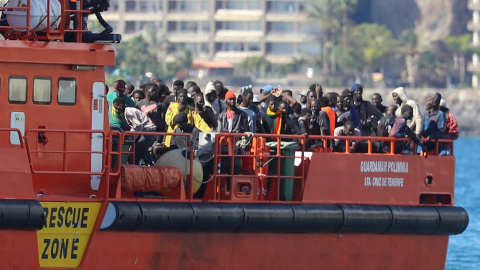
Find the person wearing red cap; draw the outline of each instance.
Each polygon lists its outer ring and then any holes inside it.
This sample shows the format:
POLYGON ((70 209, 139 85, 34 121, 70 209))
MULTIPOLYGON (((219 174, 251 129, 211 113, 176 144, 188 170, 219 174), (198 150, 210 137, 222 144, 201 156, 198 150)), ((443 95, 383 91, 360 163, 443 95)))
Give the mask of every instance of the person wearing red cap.
POLYGON ((126 121, 120 118, 117 114, 113 106, 113 102, 117 97, 120 98, 120 97, 124 99, 126 107, 136 107, 136 104, 129 96, 125 95, 126 86, 126 82, 123 80, 117 80, 114 85, 114 91, 108 93, 106 97, 108 104, 108 109, 109 123, 111 128, 118 129, 122 129, 122 124, 126 121))
POLYGON ((247 114, 236 107, 236 96, 233 91, 230 90, 225 93, 225 99, 227 106, 226 110, 219 114, 218 121, 218 132, 241 133, 249 131, 248 116, 247 114))

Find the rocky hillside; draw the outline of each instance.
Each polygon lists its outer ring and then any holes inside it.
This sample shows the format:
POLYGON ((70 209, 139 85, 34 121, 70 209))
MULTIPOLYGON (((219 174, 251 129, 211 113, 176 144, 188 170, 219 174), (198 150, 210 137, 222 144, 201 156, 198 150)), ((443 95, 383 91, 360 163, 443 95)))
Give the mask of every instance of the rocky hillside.
POLYGON ((369 13, 371 22, 385 25, 391 29, 395 36, 399 36, 402 31, 406 29, 415 28, 420 35, 420 40, 421 45, 428 45, 438 40, 450 35, 458 35, 467 33, 467 23, 472 17, 472 12, 467 9, 468 0, 370 0, 359 1, 360 11, 369 13), (362 10, 366 8, 370 10, 362 10))
MULTIPOLYGON (((386 25, 398 37, 402 31, 406 29, 415 28, 419 34, 419 42, 421 46, 427 46, 433 44, 447 36, 453 35, 454 36, 468 33, 467 27, 468 21, 472 20, 472 13, 468 8, 468 0, 358 0, 360 14, 369 14, 357 17, 364 22, 371 22, 386 25)), ((461 136, 480 136, 480 118, 476 116, 480 113, 480 91, 476 90, 434 90, 430 89, 417 90, 409 89, 408 94, 420 104, 424 113, 425 111, 425 102, 427 96, 436 92, 440 92, 446 101, 449 108, 460 124, 461 136)), ((394 103, 390 96, 391 89, 389 90, 378 90, 384 97, 384 104, 386 105, 394 103)), ((367 98, 369 93, 365 92, 367 98)))

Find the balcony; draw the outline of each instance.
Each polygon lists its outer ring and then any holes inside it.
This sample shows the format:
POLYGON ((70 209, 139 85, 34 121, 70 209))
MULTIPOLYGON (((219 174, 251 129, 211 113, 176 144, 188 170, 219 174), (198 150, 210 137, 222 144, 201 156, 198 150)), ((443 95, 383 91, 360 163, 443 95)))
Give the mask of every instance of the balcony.
MULTIPOLYGON (((164 15, 166 20, 169 21, 207 21, 209 20, 209 16, 208 12, 196 13, 191 12, 193 13, 169 13, 164 15)), ((157 17, 161 18, 162 17, 158 15, 157 13, 157 17)))
POLYGON ((129 12, 124 14, 118 13, 108 13, 102 14, 103 19, 108 22, 119 21, 162 21, 162 17, 155 13, 139 13, 129 12))
POLYGON ((169 32, 168 34, 168 38, 170 42, 175 43, 185 43, 194 41, 196 43, 205 43, 209 42, 210 38, 210 33, 208 32, 191 32, 185 31, 183 32, 169 32))
POLYGON ((469 21, 467 24, 467 29, 470 31, 480 31, 480 22, 476 23, 472 22, 474 21, 469 21))
POLYGON ((469 0, 468 3, 468 9, 471 10, 480 10, 480 1, 478 0, 469 0))
POLYGON ((314 35, 303 34, 297 33, 281 33, 275 32, 277 33, 270 33, 265 36, 265 41, 268 42, 276 43, 287 42, 285 41, 296 43, 313 42, 318 41, 318 36, 314 35))
POLYGON ((292 55, 284 54, 286 55, 276 54, 268 54, 265 56, 268 61, 273 64, 288 64, 292 62, 294 56, 295 58, 296 56, 297 55, 292 55))
POLYGON ((280 13, 267 13, 265 17, 266 21, 269 22, 279 22, 277 21, 286 22, 303 22, 307 21, 307 16, 304 14, 280 13))
POLYGON ((259 42, 261 39, 262 35, 262 31, 255 30, 249 31, 224 30, 220 30, 216 32, 215 37, 215 41, 218 42, 259 42))
POLYGON ((218 9, 213 18, 217 21, 259 21, 263 18, 263 14, 261 10, 249 10, 229 9, 218 9))
POLYGON ((476 72, 480 71, 480 65, 473 65, 472 61, 471 63, 470 61, 467 65, 467 71, 472 73, 476 73, 476 72))
POLYGON ((259 56, 260 56, 264 55, 260 52, 256 51, 246 51, 248 52, 240 51, 219 51, 215 53, 214 60, 217 61, 223 61, 236 64, 237 63, 239 63, 248 57, 259 56))

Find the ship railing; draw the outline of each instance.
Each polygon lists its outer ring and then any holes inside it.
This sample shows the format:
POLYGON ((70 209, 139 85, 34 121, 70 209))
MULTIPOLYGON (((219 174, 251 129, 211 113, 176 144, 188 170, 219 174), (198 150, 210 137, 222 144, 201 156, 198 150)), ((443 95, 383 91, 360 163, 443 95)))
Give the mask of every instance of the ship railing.
POLYGON ((219 201, 260 201, 264 200, 273 201, 301 201, 305 182, 306 174, 305 162, 300 162, 299 166, 294 166, 295 159, 304 160, 306 136, 302 135, 249 134, 237 133, 220 133, 215 136, 215 143, 213 168, 213 174, 210 179, 213 184, 209 184, 204 198, 219 201))
POLYGON ((454 153, 453 140, 447 139, 437 139, 429 142, 426 138, 421 140, 424 144, 429 143, 433 145, 428 151, 423 151, 412 139, 408 138, 382 137, 360 136, 333 136, 311 135, 306 139, 309 141, 321 141, 321 145, 310 150, 316 151, 327 152, 351 153, 350 148, 346 146, 344 150, 335 151, 333 146, 336 139, 337 140, 342 141, 346 145, 351 145, 350 143, 354 142, 362 144, 364 147, 358 150, 357 153, 372 154, 380 154, 378 153, 395 155, 395 147, 397 142, 411 142, 412 154, 429 155, 439 155, 444 150, 448 150, 448 155, 453 155, 454 153))
MULTIPOLYGON (((411 142, 411 154, 427 156, 428 155, 439 155, 442 149, 442 144, 451 143, 449 155, 453 155, 453 140, 440 139, 432 141, 434 147, 427 152, 422 151, 410 138, 352 136, 321 136, 254 134, 248 140, 252 141, 243 151, 239 151, 239 146, 248 134, 220 133, 215 136, 214 167, 213 174, 211 178, 215 184, 209 185, 205 198, 213 200, 246 200, 259 201, 263 200, 274 201, 286 200, 291 201, 302 200, 304 186, 308 170, 309 163, 312 152, 321 152, 335 154, 400 155, 408 154, 408 151, 400 153, 395 152, 396 143, 411 142), (361 151, 352 154, 348 146, 342 151, 336 152, 333 146, 334 140, 342 140, 347 145, 354 141, 363 143, 361 151), (316 140, 321 142, 319 146, 309 149, 307 141, 316 140), (290 142, 290 149, 285 150, 284 146, 290 142)), ((423 142, 427 142, 426 138, 423 142)))
POLYGON ((16 147, 20 149, 25 149, 25 145, 21 130, 16 128, 0 128, 0 133, 1 145, 6 146, 4 145, 8 145, 10 149, 16 147))
MULTIPOLYGON (((109 193, 115 193, 114 189, 119 183, 121 175, 121 169, 123 165, 140 165, 135 163, 135 160, 137 160, 136 143, 140 136, 158 136, 156 137, 173 136, 186 137, 188 145, 187 149, 188 159, 188 169, 184 170, 188 173, 184 178, 184 180, 186 199, 193 199, 193 173, 194 151, 196 147, 195 143, 191 134, 183 133, 150 132, 141 132, 123 131, 123 132, 112 130, 108 137, 108 154, 105 165, 108 169, 109 175, 108 179, 109 193)), ((155 160, 149 160, 141 166, 152 166, 155 164, 149 163, 155 160)), ((122 195, 116 194, 114 195, 118 197, 122 195)))
POLYGON ((72 130, 48 129, 30 129, 26 131, 24 138, 32 173, 42 174, 101 175, 105 174, 106 144, 106 138, 104 130, 72 130), (94 169, 90 163, 92 159, 99 160, 102 165, 94 169), (92 144, 93 137, 96 137, 97 145, 92 144), (85 160, 89 160, 86 164, 85 160))
POLYGON ((51 0, 45 0, 47 5, 45 10, 40 10, 46 12, 46 14, 35 14, 35 16, 43 16, 38 25, 31 25, 31 18, 32 13, 31 6, 31 0, 26 0, 27 4, 25 6, 23 1, 18 1, 17 6, 0 6, 0 13, 5 14, 8 12, 20 11, 14 16, 21 16, 21 13, 25 13, 25 21, 24 25, 16 25, 0 26, 0 32, 6 39, 19 40, 38 40, 49 41, 53 40, 60 41, 64 41, 65 37, 65 34, 70 32, 75 34, 75 42, 82 42, 82 33, 90 33, 89 29, 84 29, 83 23, 84 25, 83 16, 91 13, 91 10, 83 10, 83 1, 81 0, 71 1, 76 3, 76 9, 71 9, 65 4, 70 2, 59 0, 60 10, 59 16, 55 20, 51 20, 58 14, 52 16, 51 12, 55 7, 51 9, 51 0), (73 21, 74 28, 70 29, 71 16, 76 18, 74 22, 73 21), (41 30, 35 31, 35 28, 41 25, 46 26, 41 30))
MULTIPOLYGON (((336 154, 399 155, 394 152, 395 143, 410 141, 410 139, 403 139, 383 137, 337 136, 319 136, 259 134, 245 133, 217 133, 213 142, 213 170, 207 172, 208 179, 204 179, 203 183, 206 187, 205 195, 199 197, 193 195, 193 164, 195 143, 190 134, 183 134, 159 132, 123 132, 113 131, 109 134, 108 155, 105 166, 109 168, 109 185, 116 197, 123 196, 118 193, 122 166, 134 164, 136 148, 135 140, 139 135, 160 136, 183 136, 191 138, 188 152, 190 168, 187 172, 185 184, 185 199, 191 200, 226 201, 301 201, 310 163, 312 152, 325 152, 325 154, 336 154), (351 153, 347 147, 343 152, 334 153, 330 143, 336 139, 343 140, 347 146, 352 141, 362 141, 368 146, 366 151, 362 153, 351 153), (377 141, 390 146, 388 153, 382 152, 375 152, 373 145, 377 141), (307 140, 316 140, 321 141, 321 145, 314 148, 308 148, 307 140)), ((438 140, 436 148, 433 154, 438 153, 442 142, 452 142, 449 140, 438 140)), ((208 166, 204 166, 204 170, 208 170, 208 166)))

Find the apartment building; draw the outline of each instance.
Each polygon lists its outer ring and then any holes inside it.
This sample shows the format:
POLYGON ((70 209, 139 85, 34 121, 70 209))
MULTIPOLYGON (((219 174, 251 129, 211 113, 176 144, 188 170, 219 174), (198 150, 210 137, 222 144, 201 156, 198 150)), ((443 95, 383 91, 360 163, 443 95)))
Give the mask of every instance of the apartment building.
MULTIPOLYGON (((472 20, 468 24, 468 29, 473 32, 472 37, 472 44, 475 48, 480 46, 480 0, 469 0, 468 4, 468 8, 473 12, 472 20)), ((468 71, 473 72, 472 79, 472 88, 479 88, 479 78, 477 74, 480 70, 479 58, 478 54, 473 54, 472 61, 471 65, 468 66, 468 71)))
POLYGON ((192 0, 110 0, 110 10, 103 13, 104 19, 112 25, 116 33, 122 34, 124 40, 139 33, 147 26, 152 26, 167 34, 167 38, 173 45, 169 55, 173 55, 179 52, 184 48, 191 51, 195 60, 224 61, 232 63, 237 63, 250 56, 264 55, 271 63, 277 64, 290 63, 293 58, 312 57, 320 52, 320 30, 317 23, 308 20, 305 11, 309 1, 301 0, 192 0))

